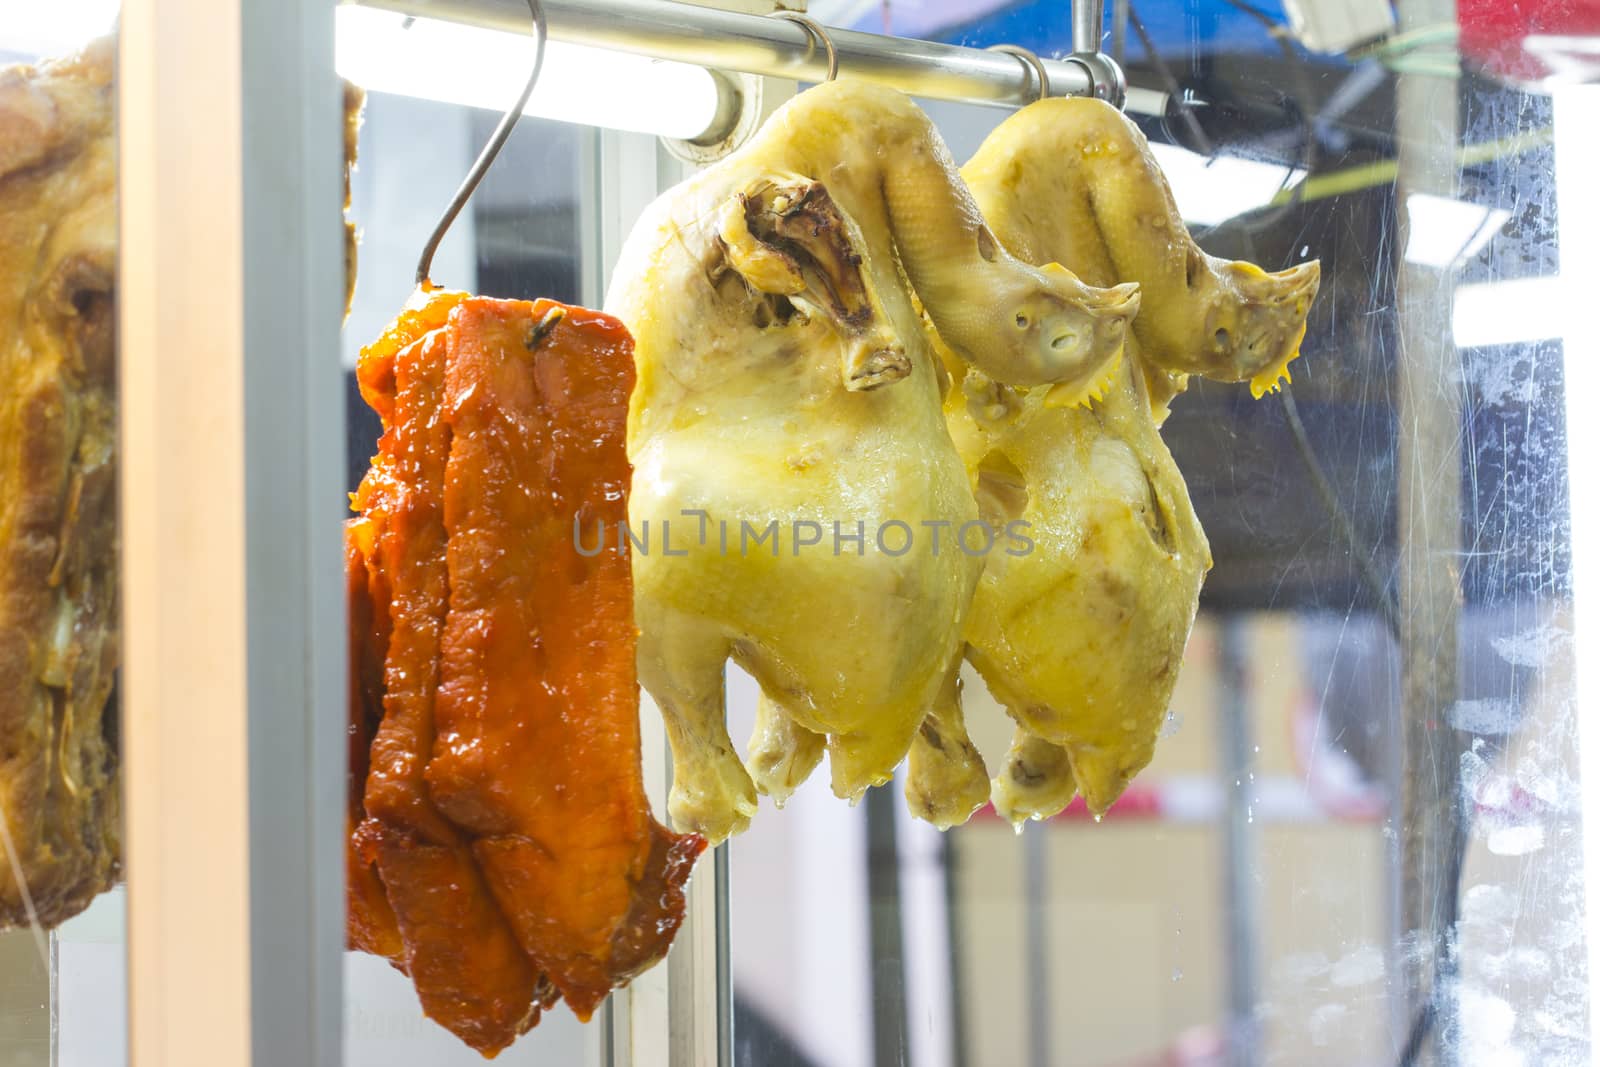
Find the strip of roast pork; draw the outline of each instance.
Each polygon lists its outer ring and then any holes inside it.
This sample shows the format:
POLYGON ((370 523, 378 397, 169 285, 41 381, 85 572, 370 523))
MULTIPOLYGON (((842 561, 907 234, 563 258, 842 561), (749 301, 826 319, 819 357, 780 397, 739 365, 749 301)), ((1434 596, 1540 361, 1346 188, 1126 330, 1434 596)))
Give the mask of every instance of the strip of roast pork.
POLYGON ((454 433, 444 489, 451 602, 443 636, 435 748, 426 774, 439 809, 475 836, 474 854, 523 947, 580 1019, 587 1019, 607 993, 665 955, 684 914, 683 886, 705 842, 697 836, 672 834, 653 819, 642 781, 630 559, 615 548, 614 534, 626 518, 631 471, 624 444, 634 372, 631 337, 616 318, 555 303, 469 299, 453 311, 442 417, 454 433), (578 551, 575 523, 591 542, 602 526, 613 534, 612 547, 594 554, 578 551))
MULTIPOLYGON (((443 508, 445 468, 450 448, 450 428, 441 417, 448 335, 439 329, 456 297, 437 293, 403 315, 378 342, 363 351, 358 371, 364 395, 383 418, 387 429, 356 498, 371 546, 365 562, 369 575, 378 575, 388 590, 388 637, 383 675, 382 720, 373 738, 355 846, 361 860, 378 874, 399 930, 404 968, 416 986, 425 1013, 484 1055, 495 1055, 536 1022, 539 978, 480 874, 469 839, 434 808, 423 775, 434 741, 439 655, 449 593, 443 508)), ((352 921, 374 921, 371 913, 352 910, 352 921)), ((352 926, 352 942, 366 933, 352 926)))

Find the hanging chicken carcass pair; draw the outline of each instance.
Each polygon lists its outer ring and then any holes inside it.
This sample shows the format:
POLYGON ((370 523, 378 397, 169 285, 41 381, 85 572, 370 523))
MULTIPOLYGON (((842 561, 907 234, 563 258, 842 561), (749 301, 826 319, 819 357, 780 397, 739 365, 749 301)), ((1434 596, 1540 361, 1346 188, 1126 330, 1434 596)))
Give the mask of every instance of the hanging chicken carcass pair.
POLYGON ((748 147, 660 198, 623 251, 606 307, 634 330, 640 378, 630 408, 629 449, 635 468, 629 528, 682 531, 671 555, 657 542, 633 553, 641 680, 662 709, 674 755, 671 818, 715 842, 746 827, 762 792, 781 803, 828 753, 834 793, 853 801, 909 757, 907 792, 912 811, 944 828, 961 822, 989 798, 1012 821, 1055 814, 1080 792, 1093 812, 1104 812, 1152 754, 1211 557, 1181 477, 1158 432, 1169 402, 1192 373, 1271 389, 1296 355, 1319 274, 1315 262, 1276 274, 1206 256, 1191 240, 1140 132, 1113 107, 1088 99, 1043 100, 1002 123, 960 175, 928 118, 900 93, 839 81, 808 90, 779 111, 748 147), (1016 740, 993 784, 963 725, 957 671, 965 656, 1017 722, 1016 740), (741 761, 723 724, 723 663, 731 657, 762 687, 755 730, 741 761))
POLYGON ((834 792, 853 801, 909 757, 907 795, 917 815, 948 828, 990 799, 1013 821, 1055 813, 1079 791, 1101 813, 1148 760, 1175 679, 1210 553, 1157 426, 1190 373, 1271 388, 1296 353, 1318 274, 1314 264, 1277 274, 1204 256, 1189 238, 1140 135, 1117 111, 1095 101, 1043 101, 1001 126, 961 176, 929 121, 904 95, 847 81, 810 89, 778 112, 748 146, 660 198, 629 238, 606 303, 609 313, 424 290, 361 360, 361 388, 386 426, 349 530, 353 673, 350 940, 410 974, 429 1014, 487 1054, 505 1046, 559 996, 585 1018, 603 996, 663 955, 683 915, 685 879, 700 850, 748 827, 761 792, 782 803, 827 754, 834 792), (994 785, 963 724, 957 670, 968 658, 1018 723, 1016 741, 994 785), (634 640, 638 677, 662 710, 674 759, 670 832, 653 821, 641 782, 634 640), (730 658, 755 677, 763 693, 746 759, 737 755, 724 723, 724 668, 730 658))

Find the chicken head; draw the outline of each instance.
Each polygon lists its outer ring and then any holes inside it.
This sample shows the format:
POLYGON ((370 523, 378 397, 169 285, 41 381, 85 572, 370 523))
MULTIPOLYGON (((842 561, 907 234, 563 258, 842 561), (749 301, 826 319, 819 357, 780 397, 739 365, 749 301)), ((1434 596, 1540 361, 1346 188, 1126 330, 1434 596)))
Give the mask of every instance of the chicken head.
POLYGON ((1275 387, 1299 352, 1309 308, 1320 281, 1320 265, 1314 260, 1271 273, 1250 262, 1222 260, 1201 250, 1184 226, 1169 187, 1140 130, 1118 110, 1096 99, 1047 99, 1022 110, 997 128, 961 172, 983 205, 987 219, 1011 251, 1031 263, 1062 262, 1086 280, 1126 279, 1140 283, 1143 307, 1134 324, 1157 418, 1190 374, 1228 382, 1249 381, 1255 397, 1275 387))

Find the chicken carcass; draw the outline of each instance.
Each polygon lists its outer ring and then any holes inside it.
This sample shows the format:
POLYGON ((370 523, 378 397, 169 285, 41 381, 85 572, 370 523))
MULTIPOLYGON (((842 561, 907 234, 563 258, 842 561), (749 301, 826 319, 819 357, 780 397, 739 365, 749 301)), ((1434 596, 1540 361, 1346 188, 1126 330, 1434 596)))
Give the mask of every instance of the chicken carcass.
POLYGON ((1316 261, 1270 274, 1250 263, 1222 261, 1204 254, 1191 239, 1141 132, 1116 109, 1093 99, 1050 99, 1021 110, 992 133, 962 173, 1002 245, 1028 263, 1060 262, 1094 285, 1137 281, 1143 298, 1120 370, 1090 409, 1059 405, 1042 389, 1014 389, 974 371, 946 401, 951 431, 971 473, 981 509, 992 523, 1018 518, 1030 523, 1031 553, 989 555, 967 625, 968 657, 1017 724, 1015 741, 992 790, 996 809, 1014 821, 1053 814, 1081 792, 1091 813, 1103 813, 1150 758, 1179 669, 1211 554, 1182 478, 1158 431, 1170 401, 1194 373, 1222 381, 1249 381, 1256 397, 1276 386, 1297 354, 1320 275, 1316 261))
MULTIPOLYGON (((922 307, 953 350, 999 381, 1052 385, 1067 401, 1092 389, 1117 351, 1138 298, 1133 285, 1093 290, 1058 266, 1031 267, 1008 254, 983 222, 930 121, 904 95, 845 80, 813 88, 783 106, 746 147, 662 196, 634 229, 617 267, 607 304, 636 334, 639 378, 630 411, 629 451, 636 470, 630 517, 642 680, 663 711, 676 768, 669 809, 675 823, 717 841, 746 827, 762 791, 781 803, 828 750, 834 793, 852 799, 892 774, 959 660, 962 624, 982 561, 955 546, 955 534, 979 515, 941 414, 942 373, 923 336, 922 307), (724 720, 723 669, 730 657, 757 678, 763 692, 745 766, 733 748, 724 720)), ((958 722, 948 725, 953 745, 966 741, 958 722)))
POLYGON ((108 700, 119 658, 115 462, 115 170, 111 41, 100 41, 72 59, 0 70, 0 381, 0 594, 0 816, 6 836, 0 887, 0 925, 56 924, 80 911, 117 878, 120 861, 120 796, 115 717, 108 700))
POLYGON ((381 416, 386 432, 355 500, 361 514, 348 528, 352 637, 352 777, 365 779, 352 813, 349 939, 352 945, 388 957, 412 977, 426 1013, 488 1056, 507 1046, 560 995, 585 1020, 604 996, 664 955, 683 916, 685 880, 705 841, 670 833, 652 819, 641 778, 631 578, 624 553, 580 553, 574 523, 623 520, 630 479, 623 433, 633 370, 628 332, 609 316, 548 302, 499 301, 434 290, 420 294, 378 342, 364 350, 358 370, 363 395, 381 416))

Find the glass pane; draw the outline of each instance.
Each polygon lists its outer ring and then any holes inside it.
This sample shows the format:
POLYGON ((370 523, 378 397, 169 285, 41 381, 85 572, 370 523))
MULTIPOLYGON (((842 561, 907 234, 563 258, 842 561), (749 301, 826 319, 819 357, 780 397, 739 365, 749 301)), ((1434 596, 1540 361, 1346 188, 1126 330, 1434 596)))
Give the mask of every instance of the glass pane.
MULTIPOLYGON (((944 835, 908 815, 901 776, 851 808, 829 794, 824 765, 779 812, 766 803, 732 845, 730 940, 738 1065, 1223 1064, 1545 1063, 1587 1063, 1591 1044, 1583 802, 1596 773, 1579 720, 1586 557, 1573 551, 1587 523, 1581 397, 1597 348, 1587 316, 1567 310, 1593 293, 1594 88, 1594 24, 1570 13, 1521 11, 1507 23, 1463 3, 1459 36, 1404 2, 1397 30, 1386 4, 1107 3, 1106 39, 1157 114, 1132 113, 1168 177, 1187 226, 1206 253, 1278 270, 1319 258, 1322 281, 1289 389, 1254 400, 1245 385, 1193 378, 1161 428, 1214 558, 1154 752, 1101 822, 1076 798, 1062 813, 1014 831, 988 807, 944 835), (1333 10, 1378 20, 1350 37, 1316 15, 1333 10)), ((815 0, 809 13, 829 24, 979 46, 1012 42, 1055 57, 1071 49, 1066 3, 858 3, 815 0)), ((966 723, 991 775, 1005 774, 1013 722, 970 665, 963 673, 966 723)), ((924 102, 959 162, 969 159, 1008 112, 924 102)), ((755 717, 756 683, 730 670, 729 729, 742 753, 755 717)), ((1048 227, 1062 208, 1039 204, 1036 224, 1048 227)))
MULTIPOLYGON (((359 163, 353 177, 351 216, 360 230, 358 282, 344 336, 347 388, 349 486, 353 491, 367 470, 381 429, 378 416, 362 401, 353 370, 361 347, 376 339, 412 295, 417 259, 429 234, 499 117, 494 113, 420 99, 371 92, 367 97, 359 141, 359 163)), ((433 259, 432 278, 440 285, 496 297, 577 302, 580 297, 580 232, 578 197, 591 135, 581 127, 525 118, 433 259)), ((352 952, 345 957, 345 1062, 353 1067, 437 1067, 482 1063, 482 1057, 423 1014, 412 981, 378 957, 352 952)), ((603 1015, 585 1027, 564 1006, 545 1012, 537 1026, 496 1058, 497 1064, 599 1064, 603 1015)))
POLYGON ((114 94, 116 0, 64 0, 46 5, 10 4, 0 15, 0 380, 0 575, 0 929, 0 1063, 20 1065, 114 1065, 126 1062, 125 922, 121 874, 122 813, 115 678, 119 663, 116 487, 118 466, 115 328, 117 247, 114 94))

